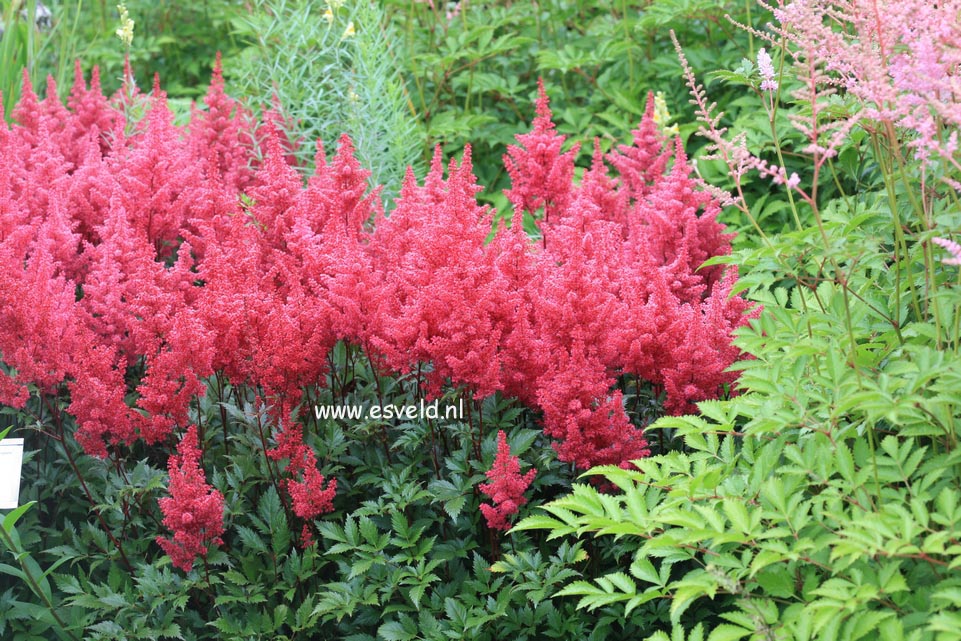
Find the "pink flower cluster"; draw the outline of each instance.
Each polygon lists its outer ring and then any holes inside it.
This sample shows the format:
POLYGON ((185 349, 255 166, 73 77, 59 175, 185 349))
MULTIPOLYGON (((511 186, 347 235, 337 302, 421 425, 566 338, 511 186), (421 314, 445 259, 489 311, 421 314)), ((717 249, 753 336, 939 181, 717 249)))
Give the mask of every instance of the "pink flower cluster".
POLYGON ((961 245, 954 241, 945 238, 936 237, 931 240, 932 242, 940 246, 949 252, 951 257, 942 259, 942 264, 949 265, 961 266, 961 245))
POLYGON ((518 512, 520 507, 528 501, 523 495, 536 475, 536 470, 532 469, 522 476, 520 472, 519 458, 511 455, 506 435, 503 431, 499 431, 496 457, 492 467, 486 474, 490 482, 479 486, 480 491, 492 499, 493 505, 481 504, 480 509, 486 520, 489 528, 499 530, 510 530, 509 517, 518 512))
MULTIPOLYGON (((561 459, 582 468, 600 464, 624 465, 649 453, 641 430, 629 421, 616 381, 626 375, 666 393, 665 409, 678 414, 731 388, 736 375, 726 370, 740 356, 731 335, 749 317, 747 301, 731 294, 737 272, 701 263, 731 250, 714 199, 699 189, 680 144, 662 140, 653 120, 653 101, 630 143, 604 155, 595 147, 593 164, 575 184, 576 149, 563 151, 564 138, 556 133, 542 87, 533 132, 518 137, 505 160, 514 185, 508 192, 518 222, 525 213, 536 218, 543 238, 533 243, 518 224, 492 231, 492 211, 478 204, 470 152, 446 164, 438 151, 422 185, 411 173, 389 217, 345 136, 331 160, 318 144, 315 172, 306 183, 288 163, 290 145, 271 122, 260 123, 224 93, 219 63, 207 97, 186 127, 176 126, 158 83, 149 97, 128 88, 110 101, 101 94, 96 74, 89 89, 79 73, 65 107, 51 85, 41 101, 26 82, 13 126, 0 125, 0 385, 0 403, 23 406, 30 386, 52 395, 66 382, 79 443, 95 457, 137 440, 169 446, 174 429, 189 426, 189 404, 213 374, 221 373, 235 386, 250 386, 270 409, 277 429, 269 456, 286 460, 287 487, 295 513, 306 520, 331 509, 336 482, 326 483, 296 421, 306 387, 325 384, 328 353, 339 340, 361 345, 382 372, 424 372, 423 386, 433 396, 445 385, 462 386, 478 399, 500 391, 539 409, 561 459), (127 121, 131 100, 147 107, 144 119, 127 121)), ((179 492, 202 475, 184 452, 175 458, 179 492)), ((217 538, 212 518, 202 527, 207 542, 217 538)))
MULTIPOLYGON (((958 128, 961 123, 961 104, 957 99, 961 84, 957 74, 961 61, 961 30, 958 17, 961 13, 961 1, 883 0, 868 3, 831 0, 780 0, 765 7, 772 9, 778 22, 775 40, 785 39, 809 81, 846 92, 863 104, 863 111, 852 115, 853 120, 866 119, 891 123, 915 134, 907 143, 922 160, 938 155, 957 166, 958 128)), ((828 152, 833 151, 837 140, 850 130, 850 124, 835 130, 837 134, 825 147, 828 152)))
POLYGON ((163 524, 173 532, 173 538, 157 537, 157 542, 170 557, 174 565, 186 572, 190 571, 196 557, 206 557, 210 545, 223 543, 220 537, 224 531, 224 499, 222 494, 207 484, 204 472, 200 466, 201 454, 196 426, 190 425, 177 448, 177 455, 171 456, 168 463, 170 479, 169 487, 170 497, 160 499, 159 504, 164 515, 163 524))

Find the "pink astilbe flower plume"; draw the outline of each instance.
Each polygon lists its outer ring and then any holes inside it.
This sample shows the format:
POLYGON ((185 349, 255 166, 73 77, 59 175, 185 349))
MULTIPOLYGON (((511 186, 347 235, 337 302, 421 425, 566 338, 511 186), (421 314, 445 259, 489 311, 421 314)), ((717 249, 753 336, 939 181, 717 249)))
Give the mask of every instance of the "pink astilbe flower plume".
POLYGON ((956 242, 943 238, 937 237, 932 239, 933 242, 948 251, 951 255, 951 257, 942 259, 942 263, 946 265, 952 265, 961 266, 961 246, 956 242))
POLYGON ((159 503, 164 516, 163 525, 173 532, 173 537, 157 537, 156 541, 170 557, 174 565, 188 573, 197 557, 206 557, 211 546, 224 544, 220 536, 224 533, 224 497, 220 492, 207 484, 205 474, 200 465, 201 454, 196 426, 190 425, 177 447, 177 453, 168 460, 170 497, 160 498, 159 503))
POLYGON ((523 495, 537 474, 536 469, 531 469, 525 475, 520 475, 520 462, 518 457, 511 455, 506 435, 502 430, 498 432, 497 453, 492 467, 486 474, 490 482, 479 485, 479 489, 492 500, 493 505, 481 504, 480 509, 486 520, 488 527, 493 530, 510 530, 509 519, 528 501, 523 495))
POLYGON ((775 72, 770 54, 765 50, 767 49, 763 47, 758 50, 757 59, 758 72, 762 80, 760 87, 762 90, 772 92, 777 90, 778 84, 775 78, 775 72))
POLYGON ((853 125, 867 120, 891 123, 910 134, 906 144, 920 160, 932 160, 939 156, 959 169, 956 141, 941 135, 961 125, 961 104, 957 99, 959 87, 957 71, 961 62, 961 34, 958 17, 961 12, 961 1, 879 0, 873 3, 840 2, 836 0, 810 0, 787 2, 781 1, 764 6, 772 9, 776 20, 772 42, 783 41, 807 79, 806 95, 800 96, 817 109, 820 99, 839 89, 862 107, 821 136, 814 136, 813 127, 806 129, 812 136, 810 150, 831 156, 853 125))

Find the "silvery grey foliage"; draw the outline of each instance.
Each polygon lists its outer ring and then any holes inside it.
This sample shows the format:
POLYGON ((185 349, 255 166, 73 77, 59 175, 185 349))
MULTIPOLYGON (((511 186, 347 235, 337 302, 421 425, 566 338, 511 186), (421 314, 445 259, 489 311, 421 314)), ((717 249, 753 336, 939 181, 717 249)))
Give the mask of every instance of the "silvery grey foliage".
POLYGON ((257 0, 256 8, 238 28, 249 44, 238 59, 225 60, 224 70, 234 94, 248 96, 252 107, 271 106, 275 98, 293 124, 292 138, 303 138, 297 154, 304 168, 311 169, 316 139, 322 140, 328 153, 333 153, 342 133, 351 135, 359 162, 371 171, 371 185, 384 185, 383 196, 388 203, 399 191, 407 165, 418 165, 423 150, 418 121, 411 110, 399 70, 403 67, 382 8, 378 3, 332 0, 326 4, 294 0, 257 0))

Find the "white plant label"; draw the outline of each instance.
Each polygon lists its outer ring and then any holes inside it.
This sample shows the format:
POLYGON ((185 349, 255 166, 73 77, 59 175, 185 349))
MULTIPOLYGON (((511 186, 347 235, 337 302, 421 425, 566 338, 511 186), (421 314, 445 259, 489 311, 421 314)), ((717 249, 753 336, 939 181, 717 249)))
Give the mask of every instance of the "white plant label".
POLYGON ((0 509, 12 509, 18 507, 24 439, 18 438, 16 439, 5 439, 0 442, 0 509))

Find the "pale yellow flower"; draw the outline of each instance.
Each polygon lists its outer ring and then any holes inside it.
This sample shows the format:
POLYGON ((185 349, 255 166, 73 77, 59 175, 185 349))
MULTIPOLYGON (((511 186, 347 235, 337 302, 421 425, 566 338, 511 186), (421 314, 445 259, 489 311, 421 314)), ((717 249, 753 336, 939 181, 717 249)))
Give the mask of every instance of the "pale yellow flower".
POLYGON ((124 2, 116 6, 120 14, 120 26, 115 32, 118 38, 129 48, 132 44, 135 22, 130 18, 128 10, 124 2))
POLYGON ((666 126, 668 121, 672 118, 667 106, 663 92, 656 92, 654 100, 654 113, 653 118, 656 125, 666 134, 678 135, 679 133, 677 124, 671 125, 670 127, 666 126))
POLYGON ((329 4, 322 17, 330 24, 332 23, 334 18, 332 10, 329 4))
POLYGON ((346 39, 355 35, 355 29, 354 24, 351 20, 347 25, 342 36, 342 39, 346 39))

